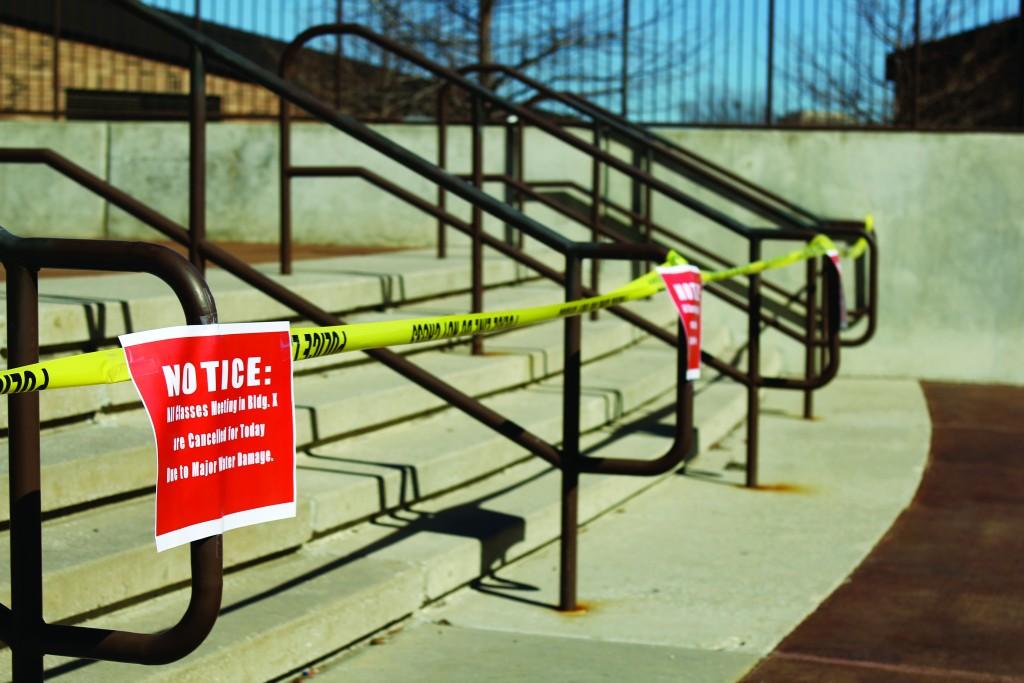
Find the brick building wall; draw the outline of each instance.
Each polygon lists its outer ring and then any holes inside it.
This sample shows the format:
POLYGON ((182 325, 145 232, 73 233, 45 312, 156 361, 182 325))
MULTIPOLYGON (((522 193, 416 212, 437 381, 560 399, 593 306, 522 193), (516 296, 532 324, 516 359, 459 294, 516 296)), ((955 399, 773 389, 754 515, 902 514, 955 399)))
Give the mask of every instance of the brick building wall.
MULTIPOLYGON (((60 40, 58 57, 60 87, 58 110, 64 112, 65 104, 64 88, 125 91, 186 94, 188 90, 188 69, 104 48, 69 40, 60 40)), ((50 115, 54 110, 54 62, 53 37, 48 34, 0 23, 0 115, 50 115)), ((264 88, 217 75, 208 75, 206 85, 208 95, 221 97, 221 113, 225 116, 276 116, 278 98, 264 88)))

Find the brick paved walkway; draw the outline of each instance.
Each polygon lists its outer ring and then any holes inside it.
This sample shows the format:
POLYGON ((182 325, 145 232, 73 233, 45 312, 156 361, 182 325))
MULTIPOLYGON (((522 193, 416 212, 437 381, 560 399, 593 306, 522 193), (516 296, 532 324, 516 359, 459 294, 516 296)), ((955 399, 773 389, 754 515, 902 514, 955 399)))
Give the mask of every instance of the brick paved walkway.
POLYGON ((1024 388, 923 383, 934 428, 928 467, 914 501, 852 576, 743 680, 747 683, 828 681, 832 683, 892 682, 1024 682, 1024 388))

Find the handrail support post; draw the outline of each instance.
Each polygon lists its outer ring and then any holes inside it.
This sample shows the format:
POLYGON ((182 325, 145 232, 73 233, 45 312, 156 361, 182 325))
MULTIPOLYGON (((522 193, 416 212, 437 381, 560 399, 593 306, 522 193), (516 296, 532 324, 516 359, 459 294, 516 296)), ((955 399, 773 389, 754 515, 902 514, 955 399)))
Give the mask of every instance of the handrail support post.
MULTIPOLYGON (((483 211, 477 203, 472 208, 471 283, 472 290, 471 313, 478 313, 483 311, 483 245, 482 241, 483 221, 483 211)), ((472 168, 473 184, 479 190, 483 190, 483 105, 480 97, 474 93, 472 97, 472 168)), ((471 345, 472 355, 483 355, 483 340, 479 335, 472 337, 471 345)))
MULTIPOLYGON (((17 681, 43 681, 43 597, 41 531, 39 396, 38 391, 11 394, 8 398, 10 515, 11 640, 13 679, 17 681)), ((36 363, 39 359, 38 328, 38 274, 34 268, 11 262, 5 262, 8 321, 8 366, 15 367, 36 363)))
POLYGON ((205 259, 200 244, 205 240, 206 180, 206 104, 204 56, 200 47, 192 45, 190 55, 190 107, 189 130, 189 260, 199 270, 201 275, 205 273, 205 259))
MULTIPOLYGON (((749 310, 748 315, 747 384, 746 455, 745 482, 747 487, 756 487, 758 483, 759 392, 761 380, 760 370, 761 300, 761 275, 755 274, 749 277, 748 294, 749 310)), ((753 263, 761 259, 761 242, 759 237, 751 237, 749 248, 749 262, 753 263)))
MULTIPOLYGON (((591 242, 596 243, 601 241, 600 225, 602 206, 601 181, 602 164, 595 156, 591 161, 591 190, 589 219, 591 231, 591 242)), ((600 259, 594 257, 591 261, 590 288, 594 291, 600 291, 600 259)), ((600 125, 595 124, 593 131, 593 146, 599 149, 602 143, 602 131, 600 125)), ((590 320, 598 320, 597 310, 590 312, 590 320)))
POLYGON ((292 271, 292 236, 291 213, 291 196, 292 174, 290 143, 290 128, 291 122, 290 103, 283 98, 279 98, 278 128, 279 132, 279 261, 279 267, 281 275, 290 275, 292 271))
MULTIPOLYGON (((580 425, 581 353, 581 316, 570 316, 564 320, 564 344, 561 509, 559 610, 572 611, 577 609, 578 519, 578 492, 580 473, 580 425)), ((572 301, 579 298, 582 290, 580 256, 567 253, 565 272, 565 301, 572 301)))
MULTIPOLYGON (((437 167, 445 171, 447 164, 447 141, 449 88, 445 85, 439 89, 438 98, 437 121, 437 167)), ((442 259, 447 256, 447 245, 446 224, 443 219, 438 218, 436 240, 437 258, 442 259)), ((443 186, 438 185, 437 192, 437 207, 442 211, 446 211, 446 192, 443 186)))
MULTIPOLYGON (((809 380, 815 376, 817 367, 816 358, 816 347, 818 283, 817 260, 811 257, 806 263, 806 278, 807 282, 805 318, 805 377, 809 380)), ((805 419, 813 419, 814 411, 814 389, 809 389, 804 390, 803 403, 803 415, 805 419)))
MULTIPOLYGON (((521 131, 519 125, 518 118, 513 115, 506 118, 504 126, 504 170, 506 178, 520 180, 522 175, 522 160, 520 156, 522 147, 517 140, 521 131)), ((522 200, 520 194, 510 182, 504 182, 504 201, 522 211, 522 200)), ((504 241, 510 245, 516 245, 516 231, 514 226, 505 221, 504 226, 504 241)))

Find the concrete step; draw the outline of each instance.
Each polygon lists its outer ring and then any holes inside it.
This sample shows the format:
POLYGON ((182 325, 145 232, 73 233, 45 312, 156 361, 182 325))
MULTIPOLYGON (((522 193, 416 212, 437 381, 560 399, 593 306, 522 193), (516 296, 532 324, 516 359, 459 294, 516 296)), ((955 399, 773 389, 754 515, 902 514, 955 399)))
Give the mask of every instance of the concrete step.
MULTIPOLYGON (((361 525, 327 535, 302 547, 299 551, 226 576, 223 614, 210 637, 196 652, 173 666, 155 668, 120 664, 72 662, 58 658, 46 658, 52 675, 66 671, 68 680, 222 681, 266 680, 288 673, 338 650, 402 618, 455 589, 552 541, 557 536, 559 474, 536 458, 527 458, 488 478, 443 495, 401 507, 361 525)), ((594 448, 592 455, 622 457, 651 457, 662 453, 669 443, 666 423, 655 416, 670 403, 662 398, 644 409, 658 424, 622 435, 613 424, 584 438, 584 447, 594 448)), ((743 414, 744 394, 734 385, 707 382, 701 389, 696 407, 703 442, 708 446, 724 436, 743 414)), ((144 631, 159 630, 177 619, 188 597, 182 589, 93 620, 98 625, 144 631)), ((581 519, 590 520, 654 484, 656 478, 584 476, 581 489, 581 519)), ((551 568, 550 580, 557 581, 557 567, 551 568)), ((588 394, 588 400, 604 401, 588 394)))
MULTIPOLYGON (((352 523, 382 510, 459 486, 506 466, 523 454, 460 413, 449 409, 427 420, 312 450, 301 457, 298 485, 300 504, 296 519, 275 523, 274 534, 261 527, 249 527, 227 535, 225 563, 230 567, 298 546, 315 535, 352 523)), ((174 585, 188 578, 188 552, 184 547, 154 555, 152 532, 153 498, 148 495, 134 500, 105 506, 50 521, 44 525, 45 616, 52 620, 81 614, 174 585), (108 581, 116 573, 118 582, 108 581)), ((637 408, 674 387, 674 350, 659 342, 649 341, 585 366, 581 425, 591 430, 637 408)), ((489 403, 515 421, 554 441, 559 433, 561 392, 556 379, 496 397, 489 403)), ((6 532, 0 535, 0 565, 10 559, 6 532)), ((0 583, 0 597, 10 591, 8 583, 0 583)))
MULTIPOLYGON (((152 432, 142 408, 109 414, 99 414, 89 421, 42 432, 42 504, 45 511, 57 510, 152 487, 152 432)), ((379 364, 364 364, 352 366, 321 367, 296 378, 296 433, 299 446, 324 442, 354 431, 363 431, 444 407, 441 400, 379 364)), ((563 361, 561 324, 551 323, 497 335, 485 341, 486 356, 471 356, 466 345, 429 350, 416 355, 414 362, 471 395, 485 395, 537 381, 561 371, 563 361)), ((587 361, 613 353, 642 339, 642 332, 611 316, 604 316, 599 321, 584 321, 583 358, 587 361)), ((503 305, 530 304, 535 301, 550 300, 551 292, 547 286, 531 285, 495 291, 491 298, 503 305)), ((93 390, 110 389, 112 394, 136 393, 129 382, 115 385, 43 392, 40 399, 60 402, 75 410, 76 395, 95 395, 93 390)), ((664 302, 653 300, 629 305, 660 323, 670 324, 675 313, 664 302)), ((0 462, 0 520, 7 519, 6 459, 0 462)), ((724 344, 726 336, 711 337, 711 346, 724 344)), ((0 439, 0 448, 6 447, 6 439, 0 439)), ((454 308, 462 301, 448 301, 454 308)), ((445 310, 438 302, 433 310, 445 310)), ((365 358, 362 353, 344 355, 365 358)))
MULTIPOLYGON (((274 264, 261 264, 253 267, 329 312, 345 312, 372 307, 391 307, 405 302, 470 288, 468 256, 458 253, 441 261, 424 249, 375 255, 338 257, 295 262, 292 275, 278 275, 274 264)), ((75 277, 41 280, 40 285, 40 342, 45 346, 94 343, 110 340, 125 332, 183 324, 181 310, 171 290, 155 277, 141 274, 113 274, 100 277, 75 277)), ((220 319, 225 322, 290 318, 293 312, 225 271, 213 268, 207 271, 207 281, 215 297, 220 319)), ((515 264, 506 258, 485 261, 485 284, 494 285, 516 281, 518 274, 515 264)))

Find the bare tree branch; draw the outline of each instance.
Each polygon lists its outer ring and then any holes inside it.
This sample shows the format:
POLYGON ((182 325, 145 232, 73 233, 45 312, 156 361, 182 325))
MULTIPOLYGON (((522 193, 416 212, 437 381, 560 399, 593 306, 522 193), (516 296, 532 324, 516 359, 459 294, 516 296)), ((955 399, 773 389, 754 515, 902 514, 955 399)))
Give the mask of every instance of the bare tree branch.
MULTIPOLYGON (((790 83, 811 102, 816 114, 863 124, 891 124, 901 118, 900 102, 894 103, 892 93, 893 83, 907 83, 910 78, 910 60, 897 56, 915 43, 914 0, 847 0, 846 11, 853 16, 870 38, 873 49, 866 52, 858 40, 851 42, 845 26, 835 24, 828 28, 837 39, 838 50, 823 55, 810 49, 803 41, 793 46, 798 56, 799 69, 784 74, 790 83), (879 71, 874 50, 880 47, 886 55, 897 55, 889 61, 895 72, 890 74, 891 80, 879 71)), ((924 4, 920 25, 920 40, 926 43, 943 37, 962 21, 970 4, 970 0, 935 0, 924 4)), ((948 97, 952 91, 948 87, 924 96, 917 104, 922 107, 939 98, 948 97)))
MULTIPOLYGON (((621 92, 622 75, 612 65, 621 55, 621 5, 611 3, 597 11, 580 9, 574 3, 513 0, 366 0, 345 3, 345 20, 365 24, 453 69, 477 62, 504 62, 519 70, 543 74, 542 79, 583 95, 601 96, 621 92), (552 71, 549 65, 564 63, 565 67, 552 71)), ((346 36, 345 57, 351 62, 341 69, 345 93, 360 91, 358 96, 337 96, 345 109, 360 117, 401 117, 431 115, 438 86, 433 76, 346 36)), ((643 59, 631 59, 630 82, 643 83, 670 66, 676 69, 699 49, 700 40, 686 40, 682 58, 677 49, 673 60, 660 49, 646 49, 643 59)), ((496 74, 481 77, 481 82, 504 95, 529 98, 535 93, 522 91, 506 77, 496 74)), ((660 8, 631 27, 635 39, 660 20, 660 8)), ((468 102, 455 93, 451 109, 455 115, 466 115, 468 102)))

